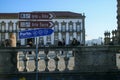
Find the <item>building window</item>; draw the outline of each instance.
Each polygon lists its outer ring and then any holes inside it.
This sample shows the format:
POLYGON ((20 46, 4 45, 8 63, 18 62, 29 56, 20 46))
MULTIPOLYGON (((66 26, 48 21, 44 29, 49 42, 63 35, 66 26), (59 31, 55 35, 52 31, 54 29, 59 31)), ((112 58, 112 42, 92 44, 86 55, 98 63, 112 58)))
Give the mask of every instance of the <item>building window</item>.
POLYGON ((47 41, 51 41, 51 36, 47 36, 47 41))
POLYGON ((18 32, 19 31, 19 27, 18 22, 14 23, 16 24, 16 31, 18 32))
POLYGON ((73 38, 73 33, 70 33, 69 36, 70 44, 72 42, 73 38))
POLYGON ((47 43, 45 44, 50 45, 51 43, 51 36, 47 36, 47 43))
POLYGON ((71 20, 68 24, 69 26, 69 30, 70 32, 73 31, 73 22, 71 20))
POLYGON ((1 23, 1 29, 3 33, 5 30, 6 24, 3 20, 1 23))
POLYGON ((76 37, 78 41, 81 41, 81 33, 77 33, 77 36, 76 37))
POLYGON ((61 22, 61 31, 65 32, 66 30, 66 22, 62 21, 64 22, 61 22))
POLYGON ((59 24, 56 20, 55 22, 54 31, 57 32, 59 27, 59 24))
POLYGON ((5 39, 5 33, 1 33, 1 40, 4 41, 5 39))
POLYGON ((79 22, 76 23, 77 32, 80 31, 81 31, 81 23, 79 22))
POLYGON ((43 37, 40 36, 39 39, 39 46, 45 45, 44 44, 44 42, 43 37))
POLYGON ((13 22, 11 20, 8 24, 9 30, 11 32, 13 32, 13 22))
POLYGON ((54 33, 54 43, 56 46, 59 38, 58 33, 54 33))
POLYGON ((58 32, 58 27, 59 26, 55 25, 54 30, 56 32, 58 32))
POLYGON ((62 38, 66 39, 64 38, 66 38, 66 34, 64 33, 62 33, 62 38))
POLYGON ((73 26, 71 25, 69 25, 69 31, 73 31, 73 26))
POLYGON ((57 40, 58 40, 58 33, 54 33, 54 39, 57 40))
POLYGON ((15 23, 15 26, 16 36, 17 34, 16 38, 18 41, 19 37, 18 35, 20 34, 18 34, 19 28, 18 29, 19 25, 18 27, 18 22, 15 23))

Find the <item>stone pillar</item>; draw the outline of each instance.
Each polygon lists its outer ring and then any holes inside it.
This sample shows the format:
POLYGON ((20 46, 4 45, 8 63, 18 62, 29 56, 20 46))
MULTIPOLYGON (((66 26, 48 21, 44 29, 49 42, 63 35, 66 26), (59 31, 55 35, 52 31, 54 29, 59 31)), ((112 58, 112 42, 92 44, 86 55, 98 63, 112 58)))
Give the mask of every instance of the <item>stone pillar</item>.
POLYGON ((111 43, 110 32, 109 33, 108 31, 104 33, 105 38, 104 39, 104 43, 105 45, 109 45, 111 43))
POLYGON ((14 33, 11 33, 10 36, 10 46, 12 47, 16 47, 16 37, 14 33))

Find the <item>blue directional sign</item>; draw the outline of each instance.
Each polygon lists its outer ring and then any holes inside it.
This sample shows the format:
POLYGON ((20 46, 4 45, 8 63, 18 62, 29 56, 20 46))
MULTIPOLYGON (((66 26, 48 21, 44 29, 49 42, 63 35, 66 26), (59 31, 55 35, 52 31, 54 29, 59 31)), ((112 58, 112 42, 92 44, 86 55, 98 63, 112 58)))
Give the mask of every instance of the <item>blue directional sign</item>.
POLYGON ((54 31, 50 28, 41 28, 39 29, 28 30, 20 31, 19 34, 19 39, 32 38, 36 37, 43 36, 51 35, 54 31))

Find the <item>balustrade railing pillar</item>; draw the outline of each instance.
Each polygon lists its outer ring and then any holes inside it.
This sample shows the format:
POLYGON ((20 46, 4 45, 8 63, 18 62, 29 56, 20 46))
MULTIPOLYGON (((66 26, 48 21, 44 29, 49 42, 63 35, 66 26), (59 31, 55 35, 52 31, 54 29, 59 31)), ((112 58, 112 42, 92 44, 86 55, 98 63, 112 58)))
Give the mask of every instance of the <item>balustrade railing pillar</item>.
MULTIPOLYGON (((38 67, 37 65, 38 69, 38 72, 50 72, 61 71, 59 72, 65 71, 74 70, 74 55, 73 55, 75 51, 71 50, 67 51, 69 50, 59 49, 61 50, 50 50, 46 49, 48 50, 44 49, 46 50, 39 50, 38 53, 38 67)), ((37 69, 33 70, 34 66, 36 69, 35 60, 36 62, 35 53, 36 52, 32 51, 32 54, 28 54, 29 51, 25 51, 24 53, 23 51, 24 59, 24 65, 23 63, 24 67, 25 67, 23 72, 35 72, 36 70, 37 69), (33 58, 34 56, 34 60, 33 58)), ((19 63, 19 60, 18 61, 19 63)), ((19 70, 19 67, 18 68, 19 70)))

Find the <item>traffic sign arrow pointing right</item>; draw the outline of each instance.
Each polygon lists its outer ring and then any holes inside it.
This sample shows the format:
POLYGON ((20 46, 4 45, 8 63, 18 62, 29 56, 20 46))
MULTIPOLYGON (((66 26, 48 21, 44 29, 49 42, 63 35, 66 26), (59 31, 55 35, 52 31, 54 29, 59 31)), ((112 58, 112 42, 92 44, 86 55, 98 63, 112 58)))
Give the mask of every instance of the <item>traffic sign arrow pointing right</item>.
POLYGON ((44 12, 20 12, 19 15, 19 19, 49 19, 49 20, 54 18, 56 16, 52 13, 44 12))
POLYGON ((22 28, 52 28, 54 25, 55 24, 51 21, 19 21, 19 27, 22 28))
POLYGON ((49 13, 50 17, 48 18, 52 19, 56 16, 52 13, 49 13))

